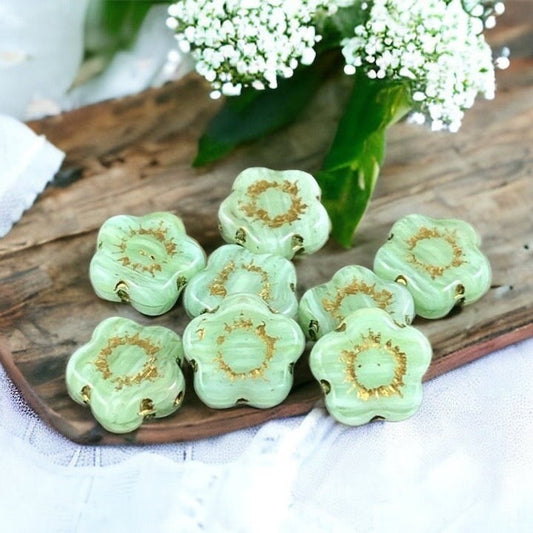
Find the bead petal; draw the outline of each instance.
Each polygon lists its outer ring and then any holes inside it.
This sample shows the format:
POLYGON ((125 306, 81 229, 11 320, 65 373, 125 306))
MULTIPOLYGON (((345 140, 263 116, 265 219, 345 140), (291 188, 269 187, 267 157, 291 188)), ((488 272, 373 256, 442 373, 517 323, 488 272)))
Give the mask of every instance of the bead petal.
POLYGON ((336 329, 346 316, 357 309, 369 307, 377 307, 383 309, 389 313, 397 324, 403 326, 411 323, 414 316, 414 304, 410 293, 403 287, 396 283, 382 280, 370 270, 364 267, 356 265, 348 265, 337 271, 330 281, 312 288, 305 292, 299 303, 299 323, 309 339, 314 340, 336 329))
POLYGON ((154 213, 141 217, 122 215, 114 216, 106 221, 100 229, 97 240, 97 249, 91 261, 89 272, 91 283, 97 295, 104 300, 129 302, 138 311, 151 316, 163 314, 175 304, 181 291, 193 275, 205 266, 205 253, 197 242, 186 234, 182 220, 170 213, 154 213))
POLYGON ((222 236, 226 242, 239 244, 256 253, 272 253, 290 259, 297 254, 310 254, 321 248, 327 241, 331 227, 327 212, 320 202, 321 191, 317 183, 310 174, 297 170, 277 171, 260 167, 246 169, 236 179, 232 188, 232 192, 221 204, 218 212, 222 236))
POLYGON ((325 393, 326 408, 334 418, 347 425, 361 425, 376 417, 380 417, 393 421, 409 418, 418 408, 422 399, 422 387, 421 380, 431 361, 432 351, 429 341, 421 332, 411 326, 399 327, 384 310, 376 308, 356 310, 346 317, 337 330, 327 334, 317 341, 310 354, 310 368, 316 379, 320 382, 325 393))
POLYGON ((292 372, 293 366, 303 352, 305 344, 304 336, 298 324, 290 318, 270 311, 262 299, 255 295, 245 294, 235 294, 224 299, 216 311, 200 315, 191 321, 185 330, 183 339, 186 358, 194 369, 194 388, 201 400, 207 405, 214 408, 225 408, 244 403, 255 407, 266 408, 276 406, 285 399, 291 389, 293 379, 292 372))
POLYGON ((467 305, 476 301, 488 291, 491 281, 491 271, 490 264, 479 248, 481 238, 471 225, 463 221, 455 219, 437 219, 416 214, 404 217, 393 225, 389 239, 377 252, 374 262, 374 271, 382 278, 403 283, 412 294, 415 304, 416 313, 425 318, 440 318, 446 315, 457 305, 467 305))
POLYGON ((185 390, 185 382, 180 366, 183 359, 183 350, 180 337, 169 329, 159 326, 142 326, 126 318, 112 317, 101 322, 94 331, 91 340, 73 353, 68 362, 66 370, 66 383, 68 392, 72 399, 78 403, 89 406, 93 415, 104 428, 113 433, 125 433, 137 429, 146 417, 165 417, 176 411, 182 403, 185 390))
POLYGON ((295 293, 296 283, 296 272, 292 263, 284 258, 270 254, 255 254, 238 245, 225 245, 220 247, 211 254, 206 268, 194 276, 184 291, 183 304, 189 316, 194 317, 206 311, 213 311, 218 307, 224 298, 232 294, 241 293, 258 294, 273 311, 292 317, 296 315, 298 304, 295 293))

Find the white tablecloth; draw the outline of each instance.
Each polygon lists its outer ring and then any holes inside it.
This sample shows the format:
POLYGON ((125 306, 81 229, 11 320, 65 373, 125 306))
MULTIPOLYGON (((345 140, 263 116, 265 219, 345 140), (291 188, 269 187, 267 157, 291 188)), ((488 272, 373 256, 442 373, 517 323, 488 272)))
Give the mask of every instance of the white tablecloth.
POLYGON ((27 406, 0 366, 0 532, 92 532, 98 531, 203 532, 412 532, 530 532, 533 522, 533 339, 528 339, 426 383, 424 403, 418 413, 407 421, 396 423, 378 422, 352 429, 335 423, 320 406, 304 417, 279 420, 258 427, 203 441, 139 447, 77 446, 46 426, 27 406))

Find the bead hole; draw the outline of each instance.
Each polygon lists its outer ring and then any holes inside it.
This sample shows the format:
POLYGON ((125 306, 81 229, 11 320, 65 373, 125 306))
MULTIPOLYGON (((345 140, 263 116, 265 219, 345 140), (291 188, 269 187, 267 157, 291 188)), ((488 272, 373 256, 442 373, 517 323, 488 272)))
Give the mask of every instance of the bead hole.
POLYGON ((122 280, 115 285, 114 291, 118 297, 119 297, 122 302, 127 303, 130 301, 128 290, 128 286, 126 282, 122 280))
POLYGON ((292 236, 291 242, 292 250, 294 254, 299 254, 304 253, 305 250, 303 245, 304 241, 303 237, 298 234, 296 234, 292 236))
POLYGON ((85 404, 89 404, 92 390, 90 386, 91 385, 87 385, 83 386, 80 393, 81 393, 82 399, 85 404))
POLYGON ((177 407, 178 406, 182 403, 184 396, 184 391, 180 391, 177 396, 174 403, 177 407))
POLYGON ((396 277, 395 282, 396 282, 402 285, 407 286, 407 280, 404 275, 400 275, 396 277))
POLYGON ((245 229, 241 227, 237 230, 235 234, 234 239, 237 244, 244 245, 246 241, 246 233, 245 229))
POLYGON ((329 381, 325 380, 320 380, 320 385, 324 393, 324 394, 328 395, 331 390, 331 385, 329 381))
POLYGON ((156 415, 155 414, 155 407, 153 401, 149 398, 145 398, 141 400, 140 405, 139 415, 145 418, 156 415))
POLYGON ((455 295, 456 299, 459 299, 463 297, 465 293, 465 288, 463 284, 458 284, 455 289, 455 295))
POLYGON ((316 341, 318 337, 319 327, 318 321, 314 320, 309 321, 308 330, 308 334, 310 339, 314 341, 316 341))

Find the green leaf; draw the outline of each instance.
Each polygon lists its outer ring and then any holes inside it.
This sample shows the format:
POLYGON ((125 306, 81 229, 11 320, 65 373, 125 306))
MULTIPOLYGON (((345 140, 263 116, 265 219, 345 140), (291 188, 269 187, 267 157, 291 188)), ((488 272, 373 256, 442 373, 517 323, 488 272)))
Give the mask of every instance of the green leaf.
POLYGON ((259 91, 251 89, 245 90, 240 96, 227 98, 225 105, 209 124, 206 131, 199 141, 198 153, 193 163, 196 167, 211 163, 224 156, 240 145, 260 138, 291 123, 309 102, 333 65, 329 55, 311 66, 298 69, 292 78, 280 80, 278 88, 259 91))
POLYGON ((364 157, 360 157, 360 161, 328 171, 320 171, 316 177, 323 191, 322 201, 326 208, 332 222, 332 235, 341 245, 349 247, 352 242, 354 231, 362 218, 370 201, 379 173, 385 147, 385 134, 384 130, 379 130, 368 136, 363 148, 364 157))
POLYGON ((330 216, 332 223, 332 236, 343 246, 349 247, 352 242, 354 231, 362 218, 371 199, 385 154, 386 136, 387 128, 404 116, 411 106, 409 87, 401 82, 394 82, 383 80, 371 80, 364 74, 358 74, 355 78, 354 87, 344 115, 339 123, 333 143, 324 161, 322 170, 316 176, 322 190, 322 200, 330 216))
POLYGON ((193 167, 198 167, 203 166, 220 159, 231 152, 237 145, 237 143, 224 141, 208 135, 203 135, 200 139, 198 145, 198 152, 193 162, 193 167))

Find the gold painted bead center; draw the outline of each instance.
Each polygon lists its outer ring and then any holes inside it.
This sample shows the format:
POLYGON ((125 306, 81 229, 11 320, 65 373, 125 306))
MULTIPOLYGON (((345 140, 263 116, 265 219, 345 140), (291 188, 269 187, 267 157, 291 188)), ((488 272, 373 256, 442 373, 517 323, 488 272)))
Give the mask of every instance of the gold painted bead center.
POLYGON ((238 275, 239 270, 243 270, 256 274, 260 277, 261 289, 258 294, 264 301, 270 301, 271 297, 271 287, 268 273, 264 269, 257 265, 252 260, 249 263, 240 265, 237 267, 234 261, 230 261, 217 275, 209 286, 208 288, 211 295, 215 296, 224 297, 228 295, 227 284, 229 279, 234 275, 238 275))
POLYGON ((322 305, 325 311, 329 313, 333 317, 338 320, 341 320, 345 317, 341 310, 341 306, 344 300, 348 296, 362 294, 370 297, 380 309, 386 310, 393 300, 393 296, 391 292, 385 289, 377 291, 375 283, 371 285, 359 280, 355 279, 348 284, 336 290, 335 297, 329 300, 325 297, 322 301, 322 305))
POLYGON ((128 234, 122 237, 118 245, 120 256, 119 260, 123 266, 127 267, 137 272, 148 273, 155 277, 155 272, 162 272, 162 264, 166 263, 167 258, 175 256, 177 252, 177 244, 172 238, 168 236, 168 227, 165 226, 163 221, 160 221, 157 227, 147 228, 140 226, 137 228, 130 228, 128 234), (153 239, 158 243, 161 249, 159 253, 149 252, 139 246, 146 239, 153 239))
POLYGON ((350 383, 360 399, 367 401, 372 398, 389 397, 395 395, 403 397, 401 389, 404 385, 403 380, 407 370, 407 356, 398 346, 393 344, 390 339, 383 342, 380 333, 376 333, 369 329, 367 335, 362 335, 360 344, 354 345, 353 350, 342 350, 341 361, 345 366, 344 368, 346 381, 350 383), (384 360, 384 366, 390 368, 392 362, 392 373, 381 366, 380 360, 384 360), (381 379, 385 383, 369 385, 370 381, 379 382, 381 379))
POLYGON ((139 332, 133 335, 115 336, 108 339, 107 343, 100 351, 94 363, 95 367, 101 374, 104 380, 109 380, 115 384, 117 390, 121 389, 125 386, 131 386, 135 384, 139 384, 145 380, 152 381, 159 377, 157 365, 157 354, 161 348, 159 345, 153 343, 148 339, 140 337, 139 332), (110 357, 115 350, 122 346, 134 346, 140 348, 145 354, 147 358, 142 368, 136 374, 116 376, 113 372, 110 365, 110 357))
POLYGON ((422 269, 430 275, 432 279, 442 276, 445 271, 449 269, 461 266, 465 261, 463 251, 457 242, 456 232, 446 230, 440 231, 436 228, 421 227, 417 232, 406 241, 409 251, 407 258, 409 262, 422 269), (420 259, 415 249, 420 242, 428 239, 437 239, 442 240, 445 244, 449 245, 451 258, 448 264, 444 265, 434 265, 420 259))
POLYGON ((236 379, 255 379, 263 377, 274 355, 275 346, 278 339, 267 334, 265 322, 255 325, 252 320, 241 315, 230 324, 225 323, 224 330, 225 334, 220 335, 216 340, 216 344, 221 347, 227 341, 229 336, 235 333, 247 332, 252 334, 263 342, 265 349, 265 353, 264 358, 260 365, 245 371, 237 371, 225 361, 223 352, 219 350, 215 358, 215 363, 232 381, 236 379))
POLYGON ((306 211, 307 206, 303 201, 299 194, 298 184, 285 180, 281 182, 261 180, 254 183, 247 188, 246 195, 249 200, 247 203, 239 202, 240 208, 250 219, 261 221, 265 225, 271 228, 278 228, 286 224, 299 220, 301 215, 306 211), (262 194, 273 189, 277 190, 288 195, 290 199, 290 205, 284 213, 274 215, 268 212, 264 207, 260 205, 260 198, 262 194))

